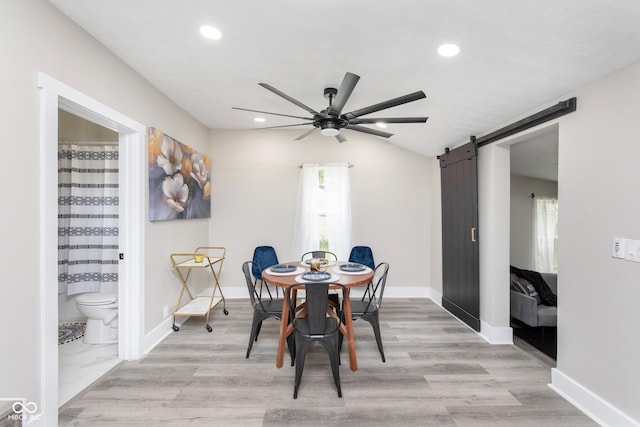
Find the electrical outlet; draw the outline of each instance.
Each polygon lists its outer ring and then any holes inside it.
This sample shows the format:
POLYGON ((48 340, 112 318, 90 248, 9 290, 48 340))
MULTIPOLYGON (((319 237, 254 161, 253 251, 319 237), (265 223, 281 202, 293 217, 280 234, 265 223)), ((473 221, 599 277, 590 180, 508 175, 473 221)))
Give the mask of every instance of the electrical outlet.
POLYGON ((612 257, 617 258, 624 259, 625 257, 625 239, 615 237, 613 240, 612 253, 612 257))
POLYGON ((168 318, 169 314, 168 310, 168 306, 166 304, 163 308, 163 319, 164 319, 168 318))

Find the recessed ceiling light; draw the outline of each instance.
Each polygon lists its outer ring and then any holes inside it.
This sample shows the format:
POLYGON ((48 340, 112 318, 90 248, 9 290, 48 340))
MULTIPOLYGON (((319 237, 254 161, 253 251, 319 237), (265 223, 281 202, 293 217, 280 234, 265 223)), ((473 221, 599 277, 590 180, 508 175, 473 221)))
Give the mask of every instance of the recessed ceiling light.
POLYGON ((437 52, 442 56, 447 57, 451 57, 455 56, 460 52, 460 48, 456 44, 452 44, 451 43, 447 44, 443 44, 438 47, 437 52))
POLYGON ((376 122, 376 126, 380 128, 384 128, 383 129, 387 127, 387 124, 384 122, 376 122))
POLYGON ((200 33, 205 37, 209 39, 216 40, 220 39, 222 38, 222 34, 220 30, 212 26, 208 25, 204 25, 200 27, 200 33))
POLYGON ((256 122, 262 123, 266 122, 266 119, 262 117, 255 117, 254 120, 256 122))

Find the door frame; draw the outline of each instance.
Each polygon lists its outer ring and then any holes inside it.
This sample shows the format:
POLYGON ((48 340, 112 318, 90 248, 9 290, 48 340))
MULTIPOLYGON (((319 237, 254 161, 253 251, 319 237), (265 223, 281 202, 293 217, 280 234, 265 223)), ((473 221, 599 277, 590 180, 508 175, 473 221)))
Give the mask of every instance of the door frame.
POLYGON ((483 232, 480 242, 480 289, 481 335, 491 344, 513 344, 513 333, 510 323, 509 265, 510 261, 510 149, 512 145, 527 139, 544 129, 557 127, 560 144, 560 118, 555 118, 537 126, 530 128, 478 149, 479 217, 479 227, 483 232))
POLYGON ((144 259, 145 213, 145 184, 146 127, 103 104, 43 73, 38 73, 37 86, 40 90, 40 203, 41 207, 39 256, 40 262, 41 346, 40 407, 45 425, 56 425, 58 417, 58 345, 57 341, 58 307, 57 282, 57 243, 58 177, 58 108, 62 109, 75 115, 113 130, 119 132, 120 250, 126 257, 119 264, 119 284, 118 288, 119 308, 119 358, 123 360, 134 360, 143 356, 144 322, 144 286, 145 280, 144 259))

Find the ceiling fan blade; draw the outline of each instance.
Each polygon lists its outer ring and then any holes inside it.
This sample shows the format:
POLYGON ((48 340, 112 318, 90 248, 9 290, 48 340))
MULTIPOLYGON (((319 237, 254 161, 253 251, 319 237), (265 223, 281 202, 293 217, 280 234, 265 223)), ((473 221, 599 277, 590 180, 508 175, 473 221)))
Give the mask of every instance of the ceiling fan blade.
POLYGON ((356 125, 351 125, 351 124, 345 127, 345 129, 348 129, 353 130, 378 136, 386 138, 393 136, 393 134, 386 132, 368 128, 356 125))
POLYGON ((308 136, 316 130, 315 126, 314 128, 308 131, 296 138, 294 139, 297 141, 302 139, 308 136))
POLYGON ((392 99, 357 110, 344 114, 343 117, 348 120, 364 115, 379 111, 385 109, 404 104, 410 102, 418 100, 426 97, 423 91, 418 91, 413 93, 392 99))
POLYGON ((403 117, 399 118, 357 118, 349 120, 349 124, 374 124, 379 122, 386 123, 423 123, 427 121, 429 117, 403 117))
POLYGON ((318 115, 320 114, 316 111, 297 100, 289 96, 270 85, 265 83, 259 83, 259 85, 272 92, 278 95, 292 103, 314 115, 318 115))
POLYGON ((302 123, 286 125, 282 125, 265 127, 255 128, 255 130, 268 129, 284 128, 289 127, 293 127, 307 125, 311 125, 314 123, 312 122, 308 122, 306 123, 302 123))
POLYGON ((287 117, 303 119, 304 120, 314 120, 311 118, 303 117, 277 113, 268 112, 264 111, 249 109, 237 107, 232 107, 232 109, 234 109, 244 111, 253 112, 271 115, 287 117))
POLYGON ((356 85, 360 78, 361 77, 357 75, 352 73, 347 72, 344 77, 333 103, 332 104, 327 112, 328 116, 339 116, 343 108, 354 89, 356 85))
POLYGON ((342 143, 346 141, 347 141, 346 137, 344 137, 340 132, 339 134, 334 137, 338 140, 338 142, 342 143))

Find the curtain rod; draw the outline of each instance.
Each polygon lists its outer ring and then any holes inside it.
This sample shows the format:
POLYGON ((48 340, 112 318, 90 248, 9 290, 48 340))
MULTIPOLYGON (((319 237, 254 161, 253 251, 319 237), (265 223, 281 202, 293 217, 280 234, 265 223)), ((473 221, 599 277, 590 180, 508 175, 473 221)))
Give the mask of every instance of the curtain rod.
MULTIPOLYGON (((302 168, 304 165, 313 166, 337 166, 345 164, 343 163, 302 163, 298 165, 298 168, 302 168)), ((355 165, 349 162, 346 162, 348 168, 351 168, 355 165)))

